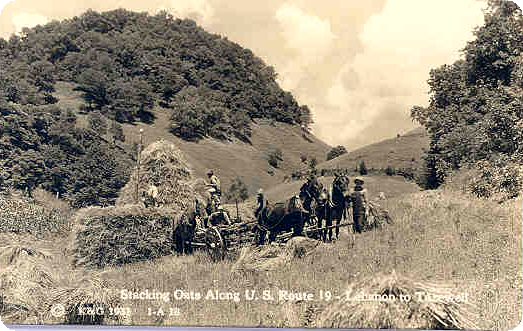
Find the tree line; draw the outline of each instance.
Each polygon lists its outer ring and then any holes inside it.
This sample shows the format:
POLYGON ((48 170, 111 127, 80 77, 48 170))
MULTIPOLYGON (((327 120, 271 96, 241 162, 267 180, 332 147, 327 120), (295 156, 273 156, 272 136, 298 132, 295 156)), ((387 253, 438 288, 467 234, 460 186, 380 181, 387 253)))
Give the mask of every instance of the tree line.
POLYGON ((206 32, 192 20, 175 18, 165 11, 152 15, 119 9, 102 13, 91 10, 73 18, 24 29, 7 40, 0 39, 0 190, 21 189, 30 193, 39 186, 67 200, 75 207, 113 204, 122 185, 127 182, 137 151, 136 145, 126 141, 120 123, 149 122, 154 120, 153 108, 171 113, 170 131, 185 140, 196 140, 209 137, 250 141, 252 121, 263 118, 306 127, 313 122, 308 107, 297 103, 291 93, 282 90, 276 82, 276 72, 250 51, 224 37, 206 32), (57 81, 72 82, 82 94, 81 109, 61 109, 56 105, 55 86, 57 81), (77 125, 77 116, 81 113, 87 115, 87 126, 77 125))
POLYGON ((266 118, 285 123, 308 126, 312 121, 308 107, 297 103, 292 94, 282 90, 276 82, 276 72, 250 51, 224 37, 206 32, 192 20, 175 18, 165 11, 152 15, 118 9, 102 13, 90 10, 77 17, 32 28, 24 28, 21 34, 11 36, 8 40, 0 39, 0 94, 9 101, 24 104, 49 104, 55 101, 52 94, 56 80, 74 82, 83 94, 84 103, 82 107, 85 112, 98 111, 105 116, 120 123, 152 120, 151 110, 156 104, 172 111, 171 131, 176 135, 185 139, 200 139, 206 137, 229 139, 233 137, 248 140, 251 134, 250 125, 253 119, 266 118))
POLYGON ((480 196, 488 197, 494 194, 503 194, 507 199, 516 195, 521 191, 523 152, 523 57, 523 20, 521 9, 512 1, 490 0, 485 15, 484 25, 475 29, 473 33, 475 38, 467 43, 462 51, 462 58, 452 64, 446 64, 438 68, 431 70, 428 82, 430 89, 428 107, 412 107, 411 117, 427 128, 430 136, 430 147, 424 157, 423 175, 419 183, 426 188, 436 188, 443 184, 456 171, 467 172, 469 177, 465 185, 473 192, 480 196))

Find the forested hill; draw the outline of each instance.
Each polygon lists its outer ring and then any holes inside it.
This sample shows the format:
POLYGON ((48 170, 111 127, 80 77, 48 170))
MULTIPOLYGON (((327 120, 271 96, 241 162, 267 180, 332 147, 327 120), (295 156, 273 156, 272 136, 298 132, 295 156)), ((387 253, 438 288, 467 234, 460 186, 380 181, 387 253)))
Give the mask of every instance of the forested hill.
POLYGON ((302 153, 311 158, 323 159, 330 147, 306 131, 312 121, 308 107, 299 105, 291 94, 282 90, 277 84, 275 71, 250 51, 220 36, 208 33, 189 20, 175 19, 165 12, 153 16, 119 9, 103 13, 88 11, 81 16, 24 30, 6 40, 0 38, 0 192, 14 188, 31 192, 39 187, 69 201, 75 207, 113 204, 121 187, 127 182, 131 170, 136 161, 139 128, 143 129, 144 145, 159 139, 166 139, 178 145, 188 156, 198 176, 203 176, 208 168, 216 169, 226 190, 237 176, 242 176, 250 192, 281 182, 285 175, 300 167, 302 153))
POLYGON ((251 134, 250 125, 252 119, 265 118, 284 123, 310 125, 310 114, 307 106, 299 106, 291 93, 283 91, 276 82, 276 74, 273 68, 265 64, 249 50, 220 36, 206 32, 193 21, 176 19, 165 11, 153 16, 120 9, 102 13, 90 10, 80 16, 60 22, 54 21, 45 25, 23 30, 22 34, 0 41, 0 93, 6 96, 9 101, 25 104, 45 104, 54 102, 52 95, 54 84, 58 80, 74 82, 84 95, 83 111, 99 111, 106 116, 119 122, 151 121, 150 110, 156 105, 173 109, 171 132, 188 141, 208 136, 222 139, 239 138, 248 141, 251 134))

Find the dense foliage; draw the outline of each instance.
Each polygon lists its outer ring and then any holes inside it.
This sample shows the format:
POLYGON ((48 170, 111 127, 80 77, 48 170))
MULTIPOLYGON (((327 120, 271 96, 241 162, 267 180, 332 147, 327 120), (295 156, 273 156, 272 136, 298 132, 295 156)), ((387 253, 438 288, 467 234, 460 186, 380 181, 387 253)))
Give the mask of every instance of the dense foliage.
POLYGON ((62 110, 53 105, 39 106, 10 104, 4 103, 0 108, 0 189, 12 188, 27 191, 29 195, 39 186, 66 199, 75 207, 112 204, 115 200, 119 189, 127 182, 130 165, 129 157, 99 136, 95 131, 76 127, 76 117, 72 112, 62 110))
POLYGON ((344 154, 346 154, 348 153, 345 147, 341 145, 340 145, 331 149, 327 155, 327 161, 338 157, 344 154))
POLYGON ((136 13, 122 9, 101 13, 90 10, 80 16, 60 22, 54 21, 45 25, 23 30, 21 34, 13 36, 7 41, 0 38, 0 95, 10 101, 23 104, 45 104, 54 102, 52 95, 54 81, 59 80, 74 82, 83 93, 84 103, 83 110, 87 112, 98 111, 103 115, 119 122, 152 121, 151 109, 157 104, 172 110, 172 132, 185 139, 199 139, 207 136, 223 139, 237 137, 247 141, 251 135, 250 124, 254 118, 267 118, 286 123, 308 126, 312 121, 308 107, 299 105, 291 94, 282 90, 275 81, 276 74, 273 68, 265 64, 249 50, 218 35, 208 33, 188 19, 176 19, 164 11, 152 16, 145 13, 136 13))
POLYGON ((368 174, 368 170, 365 164, 364 160, 362 160, 359 165, 358 168, 358 170, 359 174, 363 176, 363 175, 367 175, 368 174))
POLYGON ((248 197, 248 189, 242 177, 236 177, 232 183, 231 184, 226 194, 226 199, 229 201, 241 202, 245 201, 248 197))
POLYGON ((485 24, 474 31, 475 39, 469 42, 463 50, 463 58, 450 65, 444 65, 431 71, 429 80, 430 92, 430 103, 428 107, 413 107, 411 116, 428 129, 430 136, 430 147, 424 158, 424 167, 421 178, 421 184, 427 188, 435 188, 442 184, 451 172, 460 169, 474 169, 479 172, 471 184, 472 191, 481 196, 490 196, 498 191, 509 190, 508 196, 515 196, 521 188, 521 176, 512 176, 521 172, 519 166, 523 161, 523 84, 523 16, 517 5, 510 1, 492 0, 485 14, 485 24), (489 182, 498 182, 498 186, 487 189, 478 187, 489 182))
POLYGON ((281 149, 277 148, 273 149, 271 146, 271 150, 268 153, 268 164, 275 168, 279 168, 284 160, 283 153, 281 149))

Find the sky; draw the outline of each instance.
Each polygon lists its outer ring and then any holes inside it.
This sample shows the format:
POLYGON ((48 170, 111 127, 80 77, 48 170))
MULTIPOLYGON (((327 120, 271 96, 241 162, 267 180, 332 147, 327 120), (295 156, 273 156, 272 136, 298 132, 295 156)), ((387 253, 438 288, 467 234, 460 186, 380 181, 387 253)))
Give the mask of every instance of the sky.
POLYGON ((0 0, 0 37, 7 38, 22 28, 79 15, 90 8, 101 12, 118 8, 154 13, 164 8, 178 17, 189 17, 210 32, 219 34, 251 50, 268 64, 275 68, 280 86, 293 93, 299 104, 307 104, 312 111, 314 123, 311 127, 314 134, 332 146, 342 145, 350 150, 404 133, 418 126, 410 118, 410 109, 415 105, 425 106, 428 102, 428 80, 430 69, 455 62, 461 55, 460 51, 473 37, 472 30, 483 24, 483 9, 487 5, 481 0, 325 0, 262 0, 88 0, 72 2, 67 0, 17 0, 9 2, 0 0))

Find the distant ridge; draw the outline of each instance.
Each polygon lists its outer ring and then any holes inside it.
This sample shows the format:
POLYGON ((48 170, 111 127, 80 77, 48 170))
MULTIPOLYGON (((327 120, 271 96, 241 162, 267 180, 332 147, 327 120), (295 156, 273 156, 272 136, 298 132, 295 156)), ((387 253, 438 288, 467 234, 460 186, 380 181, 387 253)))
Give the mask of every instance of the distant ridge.
POLYGON ((385 168, 389 166, 396 169, 401 168, 417 168, 423 153, 423 149, 427 149, 429 144, 429 135, 423 127, 418 127, 398 137, 384 140, 355 150, 334 159, 321 163, 318 167, 318 169, 344 168, 355 169, 363 159, 367 168, 385 168))

